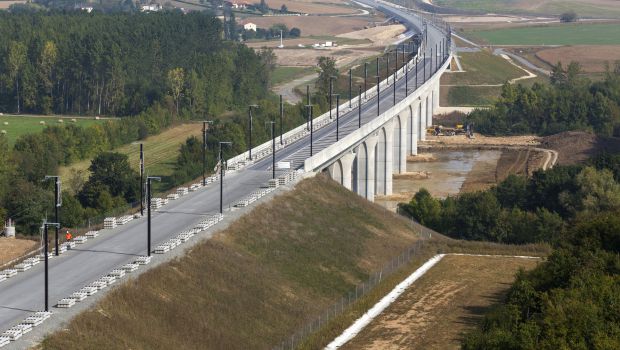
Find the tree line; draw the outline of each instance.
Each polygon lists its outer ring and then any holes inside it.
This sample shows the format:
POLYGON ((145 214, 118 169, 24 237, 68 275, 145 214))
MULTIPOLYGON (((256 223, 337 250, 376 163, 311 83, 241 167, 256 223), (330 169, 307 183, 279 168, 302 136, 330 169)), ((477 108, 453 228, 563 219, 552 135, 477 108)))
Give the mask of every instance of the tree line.
POLYGON ((400 205, 400 210, 426 225, 453 238, 520 244, 545 242, 552 245, 554 251, 546 261, 530 272, 520 272, 502 304, 497 305, 487 314, 479 327, 465 336, 462 349, 611 349, 620 347, 620 276, 620 154, 606 154, 593 158, 583 165, 557 166, 552 169, 535 172, 531 178, 512 175, 491 189, 447 198, 442 200, 433 198, 426 189, 419 191, 409 203, 400 205))
POLYGON ((169 72, 180 69, 184 72, 183 79, 174 81, 183 85, 182 96, 177 95, 177 104, 186 104, 196 113, 219 113, 226 109, 264 96, 269 82, 269 69, 263 69, 266 63, 258 58, 256 53, 245 46, 222 40, 222 23, 211 15, 195 12, 184 14, 177 12, 153 13, 115 13, 53 12, 0 13, 0 111, 14 113, 45 113, 92 115, 136 115, 156 103, 164 100, 172 87, 169 72))
POLYGON ((601 81, 594 81, 581 77, 581 69, 578 63, 572 62, 565 69, 560 62, 553 68, 550 85, 537 83, 530 87, 520 85, 505 84, 502 88, 501 96, 491 109, 477 110, 469 115, 468 122, 475 124, 477 131, 493 135, 511 135, 531 133, 542 135, 548 135, 569 130, 591 130, 602 136, 620 135, 620 62, 616 63, 613 69, 609 68, 601 81))

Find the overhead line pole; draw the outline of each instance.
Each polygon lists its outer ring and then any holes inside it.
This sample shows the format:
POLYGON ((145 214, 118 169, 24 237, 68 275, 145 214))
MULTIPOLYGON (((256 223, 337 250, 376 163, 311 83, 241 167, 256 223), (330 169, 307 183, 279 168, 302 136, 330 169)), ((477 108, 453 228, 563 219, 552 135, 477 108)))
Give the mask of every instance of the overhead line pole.
POLYGON ((202 185, 206 187, 206 159, 207 139, 207 131, 208 125, 206 124, 213 123, 213 121, 203 121, 203 143, 202 156, 203 170, 202 168, 203 181, 202 185))
POLYGON ((151 256, 151 235, 152 229, 151 210, 152 188, 152 180, 161 181, 161 177, 156 177, 148 176, 147 179, 147 217, 148 215, 147 222, 147 256, 151 256))
MULTIPOLYGON (((59 224, 59 209, 62 205, 60 189, 61 184, 59 176, 51 176, 47 175, 49 176, 45 176, 45 180, 54 179, 54 202, 55 222, 59 224)), ((55 230, 55 256, 59 256, 59 228, 61 227, 56 227, 55 230)))
POLYGON ((144 162, 144 158, 143 145, 141 142, 140 147, 140 214, 142 218, 144 215, 144 162))
POLYGON ((219 210, 220 214, 223 214, 223 196, 224 178, 225 174, 224 167, 224 163, 222 149, 222 145, 232 145, 232 142, 226 142, 220 141, 219 144, 219 154, 218 159, 219 157, 220 175, 220 197, 219 210))
POLYGON ((44 270, 45 268, 44 277, 44 300, 45 312, 49 311, 49 262, 48 264, 49 256, 48 229, 48 226, 53 226, 57 228, 60 227, 59 223, 48 223, 44 221, 43 225, 44 237, 44 270))

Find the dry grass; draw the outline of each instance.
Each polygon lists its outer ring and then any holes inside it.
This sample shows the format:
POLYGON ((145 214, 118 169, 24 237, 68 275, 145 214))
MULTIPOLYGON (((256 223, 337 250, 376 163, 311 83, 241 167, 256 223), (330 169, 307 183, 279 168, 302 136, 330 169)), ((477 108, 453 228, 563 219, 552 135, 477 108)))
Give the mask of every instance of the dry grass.
POLYGON ((0 2, 0 9, 8 9, 11 5, 16 4, 24 4, 27 2, 25 1, 19 1, 21 0, 13 1, 9 1, 3 0, 1 1, 0 2))
POLYGON ((289 28, 298 27, 301 31, 302 36, 336 35, 364 29, 370 24, 371 19, 365 16, 353 17, 337 17, 337 18, 326 16, 288 16, 286 17, 248 17, 244 21, 255 23, 260 28, 268 28, 276 24, 284 24, 289 28))
POLYGON ((248 349, 267 349, 278 343, 366 277, 417 239, 406 221, 365 200, 323 177, 302 181, 296 189, 256 208, 213 239, 198 244, 183 258, 160 266, 112 291, 93 309, 79 315, 67 325, 65 330, 53 334, 44 341, 45 349, 248 349))
POLYGON ((607 62, 612 69, 615 61, 620 60, 620 45, 612 46, 587 46, 569 46, 542 50, 536 53, 537 57, 550 65, 554 65, 560 62, 566 67, 572 61, 579 62, 584 72, 589 73, 600 73, 605 72, 607 62))
POLYGON ((289 11, 313 14, 351 14, 358 13, 359 11, 343 2, 334 2, 328 3, 320 1, 314 1, 282 0, 269 0, 268 4, 271 8, 280 9, 281 5, 286 5, 289 11))
POLYGON ((491 305, 500 302, 505 293, 514 279, 514 274, 520 269, 533 269, 541 260, 512 258, 461 256, 447 256, 406 291, 403 295, 342 349, 401 349, 405 348, 428 349, 459 349, 462 333, 476 326, 491 305))
POLYGON ((5 264, 12 260, 22 256, 27 253, 35 249, 38 244, 36 241, 23 239, 7 238, 0 238, 0 265, 5 264))

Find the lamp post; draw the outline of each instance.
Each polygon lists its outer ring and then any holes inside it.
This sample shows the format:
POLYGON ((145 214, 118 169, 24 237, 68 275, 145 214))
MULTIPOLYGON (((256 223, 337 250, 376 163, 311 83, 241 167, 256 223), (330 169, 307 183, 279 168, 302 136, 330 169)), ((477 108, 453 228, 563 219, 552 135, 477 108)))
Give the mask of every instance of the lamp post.
POLYGON ((280 144, 283 145, 283 118, 284 112, 283 99, 282 95, 279 96, 280 108, 280 144))
POLYGON ((45 270, 44 275, 44 297, 45 311, 49 311, 49 271, 48 256, 49 252, 48 241, 48 226, 54 226, 58 230, 61 224, 57 223, 51 223, 43 222, 44 238, 44 266, 45 270))
POLYGON ((352 68, 350 68, 349 71, 349 106, 351 109, 352 105, 352 72, 352 68))
POLYGON ((220 175, 220 202, 219 204, 220 214, 223 214, 223 195, 224 175, 225 175, 224 168, 224 163, 222 151, 222 145, 232 145, 232 142, 226 142, 220 141, 219 144, 219 154, 218 159, 219 157, 220 175))
POLYGON ((276 179, 276 154, 275 127, 275 121, 271 120, 273 121, 267 121, 266 124, 270 124, 271 135, 272 141, 272 179, 276 179))
MULTIPOLYGON (((364 62, 364 98, 368 97, 367 96, 367 86, 368 68, 368 62, 364 62)), ((360 94, 361 96, 361 92, 360 90, 360 94)))
POLYGON ((144 158, 143 145, 141 142, 140 147, 140 214, 142 218, 144 215, 144 162, 144 158))
MULTIPOLYGON (((59 209, 62 205, 61 194, 61 182, 59 176, 45 176, 45 180, 54 179, 54 192, 55 198, 54 202, 55 222, 59 224, 59 209)), ((59 225, 55 230, 55 256, 59 256, 59 225)))
POLYGON ((309 104, 310 105, 306 105, 307 111, 307 115, 309 120, 310 126, 310 156, 313 156, 313 106, 309 104))
POLYGON ((252 158, 252 139, 253 123, 253 119, 252 110, 255 109, 259 108, 259 106, 255 104, 248 106, 249 126, 249 137, 248 135, 249 142, 248 147, 249 159, 251 162, 252 158))
POLYGON ((207 138, 207 134, 208 124, 212 124, 213 122, 214 121, 207 120, 203 122, 203 139, 202 160, 202 170, 203 180, 202 182, 203 186, 206 186, 206 158, 207 138))
POLYGON ((334 76, 330 76, 329 79, 329 118, 331 121, 332 117, 333 101, 332 99, 334 94, 333 93, 333 80, 337 79, 338 78, 334 76))
POLYGON ((362 104, 361 97, 361 90, 362 88, 360 84, 359 88, 358 103, 358 128, 361 128, 361 108, 362 104))
POLYGON ((378 75, 376 76, 377 82, 377 116, 381 115, 380 114, 380 76, 378 75))
POLYGON ((340 96, 339 94, 335 94, 336 98, 336 102, 337 106, 336 107, 336 136, 337 142, 339 139, 339 100, 340 96))
POLYGON ((152 184, 152 180, 161 181, 161 177, 153 177, 149 176, 147 179, 147 217, 148 215, 147 222, 147 255, 150 256, 151 254, 151 212, 152 184))

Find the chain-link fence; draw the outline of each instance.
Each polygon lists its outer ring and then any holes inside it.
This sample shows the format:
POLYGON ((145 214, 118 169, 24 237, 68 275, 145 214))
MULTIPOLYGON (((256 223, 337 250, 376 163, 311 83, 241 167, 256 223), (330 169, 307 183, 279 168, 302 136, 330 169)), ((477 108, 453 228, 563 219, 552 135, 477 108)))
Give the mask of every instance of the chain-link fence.
MULTIPOLYGON (((390 276, 401 267, 409 263, 415 257, 419 254, 425 243, 425 239, 421 239, 389 262, 381 269, 371 274, 367 280, 358 285, 352 290, 330 306, 317 317, 308 323, 281 343, 273 348, 275 350, 290 350, 294 349, 301 344, 311 335, 315 333, 323 327, 330 320, 344 313, 351 305, 374 289, 382 280, 390 276)), ((414 227, 421 226, 421 225, 414 223, 414 227)), ((422 237, 425 234, 421 233, 422 237)))

